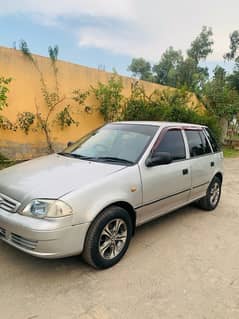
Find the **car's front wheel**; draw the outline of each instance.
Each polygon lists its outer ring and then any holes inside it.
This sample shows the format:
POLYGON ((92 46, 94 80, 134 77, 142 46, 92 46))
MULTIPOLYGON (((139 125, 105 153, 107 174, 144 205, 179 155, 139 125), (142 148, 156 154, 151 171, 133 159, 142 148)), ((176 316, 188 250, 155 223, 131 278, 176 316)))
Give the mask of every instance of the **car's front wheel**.
POLYGON ((116 206, 111 206, 103 211, 94 221, 90 227, 86 237, 83 255, 84 260, 91 265, 96 268, 108 268, 114 265, 119 262, 126 252, 128 248, 131 239, 132 233, 132 222, 128 212, 124 209, 120 207, 116 206))

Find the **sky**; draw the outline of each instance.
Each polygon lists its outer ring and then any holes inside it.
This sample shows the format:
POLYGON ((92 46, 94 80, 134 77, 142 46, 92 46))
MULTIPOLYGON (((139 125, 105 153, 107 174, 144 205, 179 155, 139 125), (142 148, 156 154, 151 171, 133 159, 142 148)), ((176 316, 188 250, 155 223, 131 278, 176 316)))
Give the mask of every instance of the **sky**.
POLYGON ((129 75, 127 68, 133 57, 143 57, 153 64, 158 62, 162 53, 170 46, 181 50, 185 53, 191 42, 200 32, 203 25, 212 27, 214 35, 214 52, 208 58, 206 64, 211 71, 218 63, 230 71, 233 64, 223 62, 223 55, 229 50, 229 34, 239 29, 238 13, 239 9, 239 0, 224 1, 220 0, 168 0, 164 1, 158 0, 45 0, 0 0, 0 25, 1 31, 0 46, 13 47, 18 47, 20 40, 24 39, 28 44, 32 53, 47 56, 48 46, 57 44, 59 48, 59 59, 96 68, 100 68, 109 71, 115 69, 119 74, 129 75))

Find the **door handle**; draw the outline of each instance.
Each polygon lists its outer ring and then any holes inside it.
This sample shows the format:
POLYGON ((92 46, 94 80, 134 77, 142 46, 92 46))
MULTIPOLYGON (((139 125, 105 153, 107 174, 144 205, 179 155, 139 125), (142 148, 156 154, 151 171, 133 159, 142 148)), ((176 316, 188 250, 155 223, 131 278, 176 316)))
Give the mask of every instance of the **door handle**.
POLYGON ((188 173, 188 169, 183 169, 182 171, 183 175, 187 175, 188 173))
POLYGON ((214 167, 215 164, 213 160, 210 164, 212 168, 213 167, 214 167))

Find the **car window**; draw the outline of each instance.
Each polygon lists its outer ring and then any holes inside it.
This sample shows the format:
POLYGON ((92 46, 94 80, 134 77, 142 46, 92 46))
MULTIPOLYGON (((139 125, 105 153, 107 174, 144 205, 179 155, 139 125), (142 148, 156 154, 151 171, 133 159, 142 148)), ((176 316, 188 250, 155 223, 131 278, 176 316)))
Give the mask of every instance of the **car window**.
POLYGON ((210 145, 204 133, 202 132, 204 131, 200 131, 200 135, 203 145, 204 150, 204 154, 208 154, 212 152, 211 149, 210 145))
POLYGON ((157 148, 153 151, 156 152, 167 152, 171 154, 173 158, 173 160, 182 160, 186 158, 186 155, 184 142, 182 134, 180 130, 174 129, 173 130, 169 130, 166 132, 157 148))
POLYGON ((211 151, 211 150, 207 140, 206 139, 201 130, 187 130, 185 131, 189 146, 190 156, 193 157, 204 155, 212 152, 211 151))
POLYGON ((219 152, 220 150, 220 148, 217 142, 216 141, 216 140, 211 132, 207 127, 205 130, 205 133, 209 140, 211 145, 214 152, 219 152))

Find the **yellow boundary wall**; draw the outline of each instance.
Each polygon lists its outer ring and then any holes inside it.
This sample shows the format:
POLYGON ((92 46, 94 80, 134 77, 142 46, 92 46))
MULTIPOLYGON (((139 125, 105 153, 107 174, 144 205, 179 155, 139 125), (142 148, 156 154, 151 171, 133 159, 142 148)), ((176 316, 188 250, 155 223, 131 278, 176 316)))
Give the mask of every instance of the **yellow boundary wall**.
MULTIPOLYGON (((35 103, 41 106, 41 110, 44 103, 42 97, 40 80, 38 72, 26 57, 18 50, 0 47, 0 67, 1 71, 0 76, 11 77, 12 80, 9 86, 8 105, 1 114, 9 118, 12 122, 16 121, 17 114, 26 111, 36 113, 35 103)), ((61 105, 71 104, 74 108, 74 103, 70 98, 74 89, 79 89, 86 90, 95 85, 99 82, 106 83, 112 75, 111 73, 91 68, 62 61, 57 61, 60 94, 67 98, 61 105)), ((42 132, 31 132, 27 135, 20 130, 15 132, 6 130, 0 130, 0 152, 14 159, 23 159, 35 157, 47 152, 47 148, 44 136, 42 132)), ((72 126, 63 130, 54 125, 51 134, 53 138, 54 145, 57 150, 63 148, 67 141, 73 141, 78 139, 93 129, 103 125, 103 119, 97 111, 90 114, 82 112, 78 115, 79 127, 72 126)), ((54 90, 55 82, 49 58, 34 55, 43 74, 49 88, 54 90)), ((156 89, 158 90, 167 89, 167 87, 152 83, 142 81, 145 89, 148 94, 152 93, 156 89)), ((125 96, 129 95, 132 81, 132 78, 122 76, 125 96)), ((91 105, 96 106, 97 104, 94 98, 90 96, 87 101, 87 105, 91 105)), ((193 96, 191 106, 195 105, 198 101, 193 96)))

